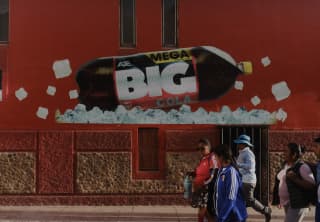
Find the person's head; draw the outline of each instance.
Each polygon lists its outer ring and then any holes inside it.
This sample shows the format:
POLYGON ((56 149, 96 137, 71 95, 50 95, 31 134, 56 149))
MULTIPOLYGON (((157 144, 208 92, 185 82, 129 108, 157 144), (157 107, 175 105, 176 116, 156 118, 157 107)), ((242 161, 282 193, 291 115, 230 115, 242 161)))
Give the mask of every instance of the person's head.
POLYGON ((225 164, 229 164, 233 163, 233 156, 232 151, 229 145, 222 144, 215 147, 214 151, 215 155, 218 160, 222 165, 225 164))
POLYGON ((234 141, 235 144, 237 144, 237 148, 241 150, 245 148, 246 147, 253 147, 253 144, 251 144, 251 140, 250 136, 243 134, 241 135, 236 139, 234 141))
POLYGON ((315 137, 314 142, 316 145, 314 152, 318 159, 320 159, 320 137, 317 138, 316 139, 315 137))
POLYGON ((302 157, 303 154, 305 153, 306 149, 305 147, 300 145, 301 144, 294 143, 290 143, 287 145, 287 149, 285 153, 286 161, 289 163, 293 163, 295 162, 302 157))
POLYGON ((202 155, 206 155, 210 153, 211 151, 211 144, 209 140, 205 138, 201 138, 198 142, 197 149, 200 150, 200 151, 202 155))

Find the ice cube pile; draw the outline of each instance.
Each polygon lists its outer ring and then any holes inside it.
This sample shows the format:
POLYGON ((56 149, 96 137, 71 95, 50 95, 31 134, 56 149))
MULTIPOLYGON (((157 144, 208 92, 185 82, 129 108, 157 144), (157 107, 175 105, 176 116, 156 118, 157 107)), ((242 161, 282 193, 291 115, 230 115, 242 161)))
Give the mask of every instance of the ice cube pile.
POLYGON ((142 110, 141 108, 137 107, 127 110, 124 106, 120 105, 117 107, 115 111, 103 111, 97 106, 87 112, 85 105, 81 104, 77 104, 73 110, 71 109, 66 110, 62 115, 57 111, 56 118, 57 122, 66 123, 97 123, 105 124, 103 123, 116 124, 163 124, 274 124, 277 120, 284 121, 286 118, 286 114, 284 110, 280 109, 277 111, 271 113, 265 110, 259 109, 255 109, 248 111, 244 108, 240 107, 233 111, 227 106, 223 106, 219 112, 209 112, 202 108, 201 107, 194 111, 192 111, 190 105, 183 105, 178 109, 172 109, 166 112, 160 109, 150 109, 142 110))

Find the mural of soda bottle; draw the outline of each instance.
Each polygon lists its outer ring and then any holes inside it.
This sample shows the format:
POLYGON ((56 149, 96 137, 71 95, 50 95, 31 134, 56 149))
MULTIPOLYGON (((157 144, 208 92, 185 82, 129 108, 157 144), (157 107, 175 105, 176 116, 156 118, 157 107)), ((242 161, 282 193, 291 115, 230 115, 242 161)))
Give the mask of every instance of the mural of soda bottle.
POLYGON ((238 74, 252 73, 252 67, 251 62, 244 62, 236 63, 234 59, 227 53, 217 48, 210 46, 203 46, 199 47, 184 48, 165 51, 161 51, 142 53, 126 56, 99 58, 89 62, 81 67, 78 71, 76 76, 76 80, 79 86, 79 100, 89 110, 96 106, 104 110, 115 110, 117 106, 121 104, 128 108, 139 106, 142 108, 165 108, 194 103, 218 98, 226 93, 233 86, 238 74))

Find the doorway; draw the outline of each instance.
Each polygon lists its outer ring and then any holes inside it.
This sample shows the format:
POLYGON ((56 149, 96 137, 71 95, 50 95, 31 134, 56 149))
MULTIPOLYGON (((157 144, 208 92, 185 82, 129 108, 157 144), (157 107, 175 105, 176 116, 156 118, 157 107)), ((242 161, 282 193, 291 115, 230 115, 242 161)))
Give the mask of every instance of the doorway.
POLYGON ((220 126, 220 133, 221 143, 230 145, 234 156, 238 156, 238 151, 235 144, 232 141, 242 134, 245 134, 251 137, 251 141, 254 146, 252 149, 255 155, 256 159, 256 170, 257 182, 255 192, 255 197, 259 200, 264 204, 267 205, 269 201, 269 161, 268 138, 268 126, 251 126, 245 125, 247 126, 220 126))

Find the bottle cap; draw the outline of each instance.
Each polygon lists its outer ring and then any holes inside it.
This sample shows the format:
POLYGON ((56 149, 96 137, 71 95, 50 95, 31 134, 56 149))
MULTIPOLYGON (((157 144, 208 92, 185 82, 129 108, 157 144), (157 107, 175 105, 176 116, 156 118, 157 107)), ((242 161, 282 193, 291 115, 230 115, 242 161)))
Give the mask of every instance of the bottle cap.
POLYGON ((238 68, 245 74, 248 75, 248 74, 252 74, 253 70, 253 67, 251 62, 249 61, 243 61, 238 64, 238 68))

